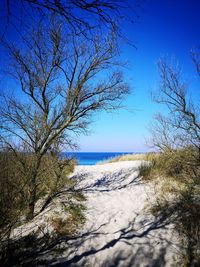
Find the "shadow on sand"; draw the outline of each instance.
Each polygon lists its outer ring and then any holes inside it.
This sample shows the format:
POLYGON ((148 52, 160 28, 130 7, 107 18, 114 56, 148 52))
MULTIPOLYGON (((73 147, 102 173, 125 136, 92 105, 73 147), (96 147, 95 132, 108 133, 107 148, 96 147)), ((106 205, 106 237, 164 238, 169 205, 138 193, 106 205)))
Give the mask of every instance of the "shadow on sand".
MULTIPOLYGON (((16 241, 9 242, 6 252, 2 257, 0 262, 0 266, 25 266, 59 266, 64 267, 68 266, 77 267, 133 267, 148 266, 150 267, 165 266, 166 260, 166 255, 168 248, 171 244, 159 230, 164 230, 170 225, 170 216, 164 213, 156 218, 150 220, 139 215, 137 215, 123 228, 111 233, 106 231, 108 225, 114 223, 113 218, 109 218, 106 223, 102 223, 98 226, 95 226, 95 221, 91 230, 71 236, 51 236, 48 234, 44 234, 39 239, 36 234, 21 238, 16 241), (97 261, 101 258, 101 262, 97 261)), ((141 182, 135 169, 131 171, 114 173, 105 173, 101 176, 87 183, 86 178, 89 174, 85 173, 78 177, 75 176, 71 179, 76 179, 81 186, 75 190, 86 192, 109 192, 115 190, 119 190, 126 187, 139 185, 141 182), (130 173, 134 174, 131 177, 130 173)))
POLYGON ((170 244, 160 236, 157 236, 157 243, 165 242, 166 246, 162 247, 158 251, 151 242, 151 234, 158 229, 164 229, 169 223, 165 216, 164 216, 154 221, 146 224, 140 229, 136 231, 134 229, 134 223, 129 223, 126 228, 122 229, 115 233, 116 238, 112 238, 102 246, 97 245, 97 248, 89 247, 80 253, 79 250, 87 240, 93 239, 102 235, 109 235, 106 233, 101 233, 100 230, 105 225, 101 225, 98 229, 72 237, 62 236, 58 236, 55 238, 51 238, 48 234, 40 238, 36 238, 36 236, 32 235, 19 239, 19 240, 9 244, 9 246, 6 257, 0 261, 1 266, 78 266, 88 266, 88 258, 93 257, 98 253, 114 247, 120 242, 124 242, 128 246, 132 248, 132 254, 130 248, 127 253, 119 249, 112 259, 108 258, 100 265, 96 262, 95 266, 109 267, 124 266, 122 267, 141 266, 165 266, 165 257, 166 249, 170 244), (145 242, 140 243, 140 238, 145 238, 145 242), (149 264, 145 265, 140 264, 145 260, 149 264))

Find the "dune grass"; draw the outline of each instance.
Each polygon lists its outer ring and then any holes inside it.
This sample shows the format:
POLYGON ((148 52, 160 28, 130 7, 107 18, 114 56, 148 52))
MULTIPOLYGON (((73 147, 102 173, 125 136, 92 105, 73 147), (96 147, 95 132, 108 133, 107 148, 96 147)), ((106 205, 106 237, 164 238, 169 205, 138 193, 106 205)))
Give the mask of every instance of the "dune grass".
POLYGON ((98 162, 96 163, 99 164, 112 163, 116 162, 127 161, 132 161, 141 160, 153 162, 156 157, 157 157, 157 153, 153 152, 148 152, 150 153, 142 153, 130 154, 126 154, 122 155, 112 158, 98 162))
POLYGON ((126 154, 122 155, 112 158, 98 162, 97 164, 101 164, 110 163, 124 161, 128 161, 141 160, 145 160, 146 154, 144 153, 145 154, 140 153, 142 154, 126 154))
POLYGON ((200 187, 200 179, 199 181, 200 174, 199 153, 195 148, 189 148, 173 150, 168 150, 149 156, 152 158, 147 162, 144 161, 141 165, 139 171, 141 178, 145 181, 151 181, 151 185, 153 186, 155 199, 150 209, 154 216, 163 216, 163 213, 173 223, 178 234, 180 240, 183 245, 183 249, 180 253, 180 257, 178 257, 177 262, 181 266, 200 266, 200 203, 199 199, 200 187))

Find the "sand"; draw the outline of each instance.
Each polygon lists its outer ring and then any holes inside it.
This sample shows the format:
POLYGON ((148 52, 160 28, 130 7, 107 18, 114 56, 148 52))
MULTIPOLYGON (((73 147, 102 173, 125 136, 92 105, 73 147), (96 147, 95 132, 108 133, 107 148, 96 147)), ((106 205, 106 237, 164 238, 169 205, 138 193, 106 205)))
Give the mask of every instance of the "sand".
MULTIPOLYGON (((87 208, 85 212, 86 222, 74 238, 66 238, 59 246, 63 253, 55 254, 54 249, 45 252, 40 258, 48 262, 44 266, 63 266, 97 267, 131 267, 156 266, 160 267, 165 266, 172 266, 177 255, 178 247, 178 242, 172 225, 161 219, 153 217, 149 211, 149 207, 153 197, 152 187, 148 183, 144 183, 139 176, 138 168, 144 162, 140 161, 126 161, 122 162, 110 163, 92 166, 77 166, 71 178, 77 181, 77 189, 81 189, 84 193, 87 199, 85 203, 87 208)), ((60 212, 58 203, 67 199, 64 193, 61 198, 56 199, 49 207, 34 219, 32 223, 24 226, 23 229, 26 229, 26 234, 30 233, 34 227, 39 227, 60 212)))
POLYGON ((178 244, 173 230, 173 226, 153 217, 148 210, 149 202, 151 198, 152 190, 148 184, 144 184, 138 175, 138 168, 143 161, 127 161, 123 162, 111 163, 101 165, 89 166, 77 166, 71 178, 79 181, 78 188, 83 190, 87 198, 86 206, 87 210, 85 213, 87 219, 84 227, 77 237, 62 245, 66 250, 63 255, 54 262, 51 263, 56 266, 81 266, 102 267, 119 266, 123 267, 134 266, 171 266, 175 261, 178 244))

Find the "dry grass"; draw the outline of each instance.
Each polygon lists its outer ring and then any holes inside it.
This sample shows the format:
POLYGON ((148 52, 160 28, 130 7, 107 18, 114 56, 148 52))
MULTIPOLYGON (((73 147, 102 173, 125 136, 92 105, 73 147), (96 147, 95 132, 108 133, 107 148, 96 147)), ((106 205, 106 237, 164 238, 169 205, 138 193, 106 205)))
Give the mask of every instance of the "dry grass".
POLYGON ((161 153, 150 155, 148 163, 144 162, 140 168, 140 176, 146 181, 150 181, 154 191, 155 200, 152 204, 151 211, 155 216, 159 216, 164 213, 174 224, 184 249, 177 264, 184 267, 189 266, 200 266, 200 202, 199 196, 200 188, 200 167, 198 154, 196 150, 189 147, 190 148, 185 149, 165 151, 161 153))
POLYGON ((124 161, 128 161, 141 160, 145 160, 146 154, 123 154, 125 155, 121 155, 107 160, 98 162, 97 164, 101 164, 110 163, 124 161))
MULTIPOLYGON (((85 222, 85 218, 84 213, 85 207, 84 205, 79 203, 75 203, 71 202, 71 203, 65 210, 67 214, 66 213, 66 218, 60 217, 56 217, 52 219, 52 225, 56 234, 62 236, 73 236, 80 228, 85 222)), ((83 201, 85 200, 80 200, 83 201)))

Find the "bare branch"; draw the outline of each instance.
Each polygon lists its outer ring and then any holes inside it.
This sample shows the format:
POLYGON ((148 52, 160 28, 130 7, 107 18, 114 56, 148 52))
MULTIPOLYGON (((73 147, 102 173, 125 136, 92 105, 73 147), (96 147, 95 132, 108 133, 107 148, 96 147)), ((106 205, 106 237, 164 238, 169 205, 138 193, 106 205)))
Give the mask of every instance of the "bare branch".
MULTIPOLYGON (((169 112, 168 116, 160 115, 156 117, 157 123, 152 128, 153 142, 156 146, 161 148, 168 147, 174 148, 187 147, 191 145, 200 150, 200 115, 198 107, 188 98, 187 93, 187 87, 186 83, 182 81, 181 72, 180 68, 176 66, 169 64, 165 59, 161 59, 158 65, 160 73, 161 82, 160 83, 160 90, 159 95, 153 99, 158 103, 167 106, 169 112)), ((192 59, 198 72, 198 62, 197 55, 192 54, 192 59)))

